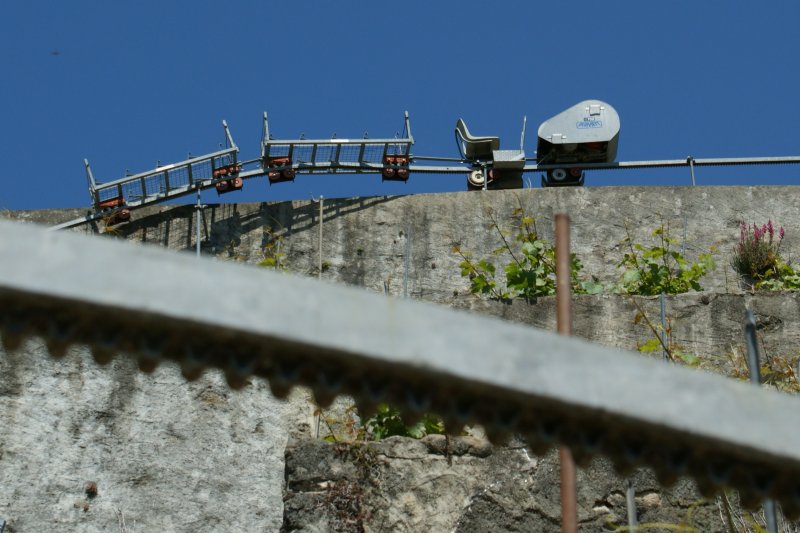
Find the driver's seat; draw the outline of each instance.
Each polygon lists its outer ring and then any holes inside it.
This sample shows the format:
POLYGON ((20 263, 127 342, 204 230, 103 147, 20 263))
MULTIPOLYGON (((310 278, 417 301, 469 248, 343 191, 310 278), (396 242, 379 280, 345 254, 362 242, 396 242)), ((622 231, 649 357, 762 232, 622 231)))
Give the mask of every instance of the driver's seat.
POLYGON ((499 137, 493 136, 475 136, 471 135, 463 119, 459 118, 455 128, 455 132, 457 145, 462 158, 471 161, 483 160, 488 161, 493 160, 493 151, 499 149, 500 143, 499 137))

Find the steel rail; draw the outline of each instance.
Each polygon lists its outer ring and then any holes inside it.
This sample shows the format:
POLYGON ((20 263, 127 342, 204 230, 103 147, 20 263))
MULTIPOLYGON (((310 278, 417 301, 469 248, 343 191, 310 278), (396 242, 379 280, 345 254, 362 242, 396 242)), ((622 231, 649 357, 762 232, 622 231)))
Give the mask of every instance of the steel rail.
POLYGON ((212 367, 223 369, 232 388, 242 387, 254 376, 266 378, 276 396, 284 397, 294 385, 309 385, 322 406, 339 394, 353 394, 365 414, 378 402, 388 402, 413 411, 439 413, 453 432, 466 423, 483 423, 490 435, 520 433, 535 452, 560 444, 570 446, 579 464, 596 454, 608 455, 622 469, 649 464, 665 482, 683 474, 695 477, 703 494, 712 494, 722 486, 737 487, 746 506, 755 507, 765 496, 774 498, 790 516, 800 512, 800 398, 654 360, 542 330, 410 300, 390 298, 358 289, 241 265, 196 258, 164 250, 77 234, 52 232, 30 225, 0 220, 0 328, 5 349, 17 349, 26 336, 43 335, 52 356, 62 356, 71 343, 90 345, 97 362, 106 363, 114 353, 134 353, 145 372, 166 360, 177 361, 190 380, 212 367), (185 291, 186 287, 203 287, 203 291, 185 291))
MULTIPOLYGON (((778 157, 718 158, 696 159, 690 157, 684 160, 663 160, 598 163, 547 165, 525 165, 521 171, 525 173, 544 172, 552 169, 577 166, 584 170, 614 170, 700 166, 733 166, 756 165, 800 164, 800 156, 779 156, 778 157)), ((291 168, 300 174, 311 174, 329 172, 339 174, 379 174, 387 166, 381 163, 359 162, 322 162, 310 163, 298 162, 278 169, 291 168)), ((140 200, 129 201, 124 207, 128 209, 135 209, 196 193, 198 189, 203 190, 211 188, 218 182, 230 179, 231 175, 219 178, 200 180, 188 185, 172 189, 166 194, 162 193, 150 195, 140 200)), ((468 174, 476 170, 474 166, 419 165, 412 164, 407 167, 411 173, 428 174, 468 174)), ((169 169, 186 165, 187 160, 179 164, 162 166, 157 169, 114 181, 97 185, 96 191, 104 190, 159 174, 169 169)), ((96 212, 53 226, 54 230, 70 228, 101 219, 117 211, 112 209, 106 211, 96 212)), ((237 175, 244 180, 264 176, 272 169, 259 168, 241 172, 237 175)), ((188 162, 198 162, 209 158, 227 154, 237 149, 233 148, 189 160, 188 162)), ((448 162, 462 162, 457 159, 409 156, 410 160, 423 160, 448 162)), ((248 165, 261 161, 257 159, 244 162, 239 164, 248 165)), ((339 142, 347 142, 345 138, 339 142)))
POLYGON ((800 156, 778 156, 774 157, 719 158, 710 158, 696 159, 688 156, 687 159, 639 161, 604 163, 570 163, 539 165, 526 165, 523 171, 528 172, 544 171, 558 168, 573 167, 579 167, 584 170, 604 170, 627 169, 661 168, 697 166, 721 166, 787 164, 800 164, 800 156))

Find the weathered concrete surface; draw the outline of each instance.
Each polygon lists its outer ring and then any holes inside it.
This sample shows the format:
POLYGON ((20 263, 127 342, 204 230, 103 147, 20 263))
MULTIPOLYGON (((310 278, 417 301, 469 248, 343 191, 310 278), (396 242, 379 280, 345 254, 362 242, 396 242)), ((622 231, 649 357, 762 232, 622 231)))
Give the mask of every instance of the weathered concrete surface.
MULTIPOLYGON (((690 260, 715 246, 718 269, 701 282, 707 290, 741 293, 738 280, 729 265, 740 221, 764 223, 770 218, 788 231, 781 250, 786 258, 800 258, 800 227, 794 226, 800 218, 800 187, 621 187, 613 188, 560 188, 325 200, 322 249, 323 277, 378 290, 402 295, 403 289, 406 241, 412 241, 408 275, 408 289, 413 297, 446 302, 457 292, 463 292, 467 284, 458 274, 459 257, 451 251, 455 242, 478 257, 486 257, 502 243, 496 231, 488 229, 492 216, 505 228, 511 221, 513 210, 521 206, 538 220, 540 234, 552 241, 552 220, 555 212, 567 212, 572 218, 572 249, 585 264, 585 272, 608 282, 617 280, 620 273, 615 266, 623 256, 618 244, 629 231, 637 242, 652 242, 649 233, 663 222, 669 223, 672 236, 679 240, 690 260)), ((204 250, 230 259, 257 262, 264 258, 264 247, 278 235, 291 271, 317 275, 318 266, 318 205, 310 202, 284 202, 278 203, 216 205, 206 209, 202 231, 204 250)), ((195 230, 193 206, 161 206, 135 212, 132 222, 115 227, 112 233, 128 239, 193 251, 195 230)), ((14 212, 12 216, 30 221, 54 224, 83 213, 79 210, 14 212)), ((95 231, 86 225, 79 231, 95 231)))
MULTIPOLYGON (((550 453, 542 457, 532 456, 520 445, 493 448, 487 443, 470 437, 452 439, 447 444, 442 436, 433 435, 419 441, 398 437, 367 445, 328 444, 318 441, 306 440, 287 447, 285 513, 282 532, 441 531, 473 532, 478 531, 539 532, 560 530, 559 466, 557 453, 550 453)), ((692 525, 699 531, 724 531, 716 501, 703 500, 689 482, 681 481, 669 489, 662 489, 649 472, 641 469, 631 477, 636 495, 637 516, 640 523, 663 523, 692 525)), ((627 525, 624 479, 617 475, 606 461, 598 460, 578 472, 578 519, 583 533, 613 531, 617 525, 627 525)))
MULTIPOLYGON (((308 392, 299 391, 287 405, 272 400, 265 383, 258 382, 239 393, 229 393, 218 375, 187 385, 174 367, 161 369, 153 376, 144 376, 123 360, 99 369, 84 352, 57 362, 46 358, 42 349, 32 346, 21 356, 0 354, 0 514, 17 531, 75 530, 104 531, 117 528, 117 509, 140 530, 193 531, 209 525, 220 531, 275 530, 282 521, 283 444, 290 433, 299 438, 317 433, 308 392), (99 495, 90 501, 83 492, 86 481, 97 481, 99 495)), ((746 296, 729 266, 729 255, 737 238, 739 221, 765 222, 768 217, 788 230, 782 253, 791 259, 800 256, 800 242, 794 222, 800 220, 800 188, 664 188, 646 187, 530 190, 334 200, 326 200, 322 242, 323 277, 397 295, 403 293, 405 275, 410 296, 554 329, 554 301, 546 297, 533 304, 481 301, 468 294, 451 246, 455 243, 483 258, 500 245, 498 234, 486 229, 492 215, 504 226, 520 204, 538 219, 540 233, 551 239, 552 213, 566 210, 572 217, 572 245, 588 272, 608 283, 618 278, 619 242, 626 234, 626 224, 641 242, 665 217, 681 242, 686 224, 686 254, 690 259, 716 245, 718 270, 702 281, 708 293, 669 297, 668 309, 678 346, 710 360, 714 366, 725 366, 729 353, 741 352, 741 320, 745 303, 750 302, 760 319, 762 340, 769 354, 797 359, 798 298, 795 294, 746 296), (405 271, 407 242, 411 251, 405 271)), ((258 262, 279 246, 291 271, 317 276, 318 248, 318 206, 305 201, 274 204, 218 205, 205 210, 202 249, 228 260, 258 262)), ((632 324, 637 310, 628 298, 607 295, 575 299, 575 334, 608 345, 631 349, 653 336, 645 326, 632 324)), ((164 206, 135 212, 133 222, 109 229, 108 235, 193 252, 195 231, 193 206, 164 206)), ((474 497, 472 514, 464 513, 462 530, 482 530, 481 520, 512 520, 498 510, 492 498, 474 497)), ((11 217, 51 225, 83 214, 86 210, 13 212, 11 217)), ((590 497, 601 501, 609 493, 612 511, 622 518, 614 491, 623 489, 614 477, 614 487, 590 497)), ((641 299, 650 319, 658 318, 658 301, 641 299)), ((100 224, 75 231, 104 232, 100 224)), ((535 497, 514 492, 512 499, 535 497)))
POLYGON ((118 358, 106 367, 98 367, 85 350, 75 349, 62 360, 50 360, 43 345, 31 340, 19 354, 0 353, 0 515, 14 532, 67 531, 101 532, 122 531, 118 523, 123 517, 130 531, 277 531, 282 518, 283 453, 287 437, 286 404, 273 399, 266 383, 257 380, 240 392, 230 392, 222 375, 210 374, 193 383, 186 383, 177 367, 166 365, 151 375, 142 374, 131 359, 118 358), (97 496, 86 494, 86 483, 96 482, 97 496))
MULTIPOLYGON (((777 356, 797 359, 800 342, 800 292, 745 294, 732 294, 704 292, 671 295, 666 298, 666 317, 675 348, 720 364, 745 353, 744 330, 744 316, 747 306, 754 312, 763 357, 777 356)), ((655 336, 644 320, 634 323, 640 308, 656 327, 660 327, 660 306, 658 297, 630 297, 622 295, 605 294, 593 296, 574 296, 573 301, 573 333, 577 336, 608 346, 634 350, 655 336)), ((476 298, 470 295, 454 302, 453 306, 555 331, 555 301, 553 297, 541 298, 533 304, 521 300, 505 303, 476 298)))

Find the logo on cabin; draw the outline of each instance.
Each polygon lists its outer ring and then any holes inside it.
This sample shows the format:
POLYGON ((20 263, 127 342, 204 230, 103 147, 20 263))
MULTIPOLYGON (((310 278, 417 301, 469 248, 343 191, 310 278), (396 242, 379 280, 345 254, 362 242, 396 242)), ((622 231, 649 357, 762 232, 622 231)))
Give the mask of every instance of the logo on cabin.
POLYGON ((594 120, 586 118, 582 121, 577 123, 576 125, 578 129, 585 129, 602 128, 604 123, 600 120, 594 120))

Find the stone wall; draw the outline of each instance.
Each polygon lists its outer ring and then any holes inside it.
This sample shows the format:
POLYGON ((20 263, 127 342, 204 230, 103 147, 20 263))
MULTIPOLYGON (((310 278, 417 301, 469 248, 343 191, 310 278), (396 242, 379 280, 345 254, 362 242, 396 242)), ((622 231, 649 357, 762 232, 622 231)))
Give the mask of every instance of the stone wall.
MULTIPOLYGON (((209 527, 220 531, 296 529, 325 530, 314 510, 326 495, 314 494, 313 483, 325 483, 336 452, 314 440, 317 424, 308 393, 298 389, 286 403, 273 399, 266 384, 257 380, 240 392, 228 392, 221 377, 213 373, 194 383, 185 383, 175 367, 165 366, 152 375, 140 374, 124 357, 101 369, 84 350, 76 348, 62 360, 48 359, 39 343, 31 341, 17 354, 0 353, 0 514, 14 531, 115 531, 124 517, 129 530, 192 531, 209 527), (282 495, 286 441, 297 443, 287 450, 287 512, 284 517, 282 495), (314 466, 323 469, 305 479, 296 472, 314 466), (303 467, 304 449, 321 460, 303 467), (89 482, 97 483, 97 495, 85 491, 89 482)), ((451 247, 456 244, 482 258, 500 245, 498 233, 487 228, 493 218, 504 226, 519 205, 537 217, 540 233, 551 239, 553 213, 567 211, 572 217, 572 246, 585 265, 585 271, 608 283, 618 279, 619 243, 629 232, 645 243, 651 230, 666 221, 690 259, 715 246, 718 269, 703 281, 707 292, 668 297, 667 312, 678 345, 715 367, 729 369, 742 349, 742 317, 746 304, 756 311, 767 354, 797 359, 798 299, 795 294, 751 296, 743 292, 728 263, 741 220, 761 223, 770 218, 788 229, 783 254, 795 258, 800 248, 795 222, 800 220, 800 189, 792 187, 750 188, 680 188, 636 187, 526 190, 333 200, 325 200, 322 247, 323 279, 421 299, 554 329, 554 302, 548 297, 535 302, 493 303, 470 296, 451 247)), ((396 470, 383 465, 380 476, 401 478, 408 464, 442 473, 436 482, 409 477, 405 487, 430 487, 439 500, 423 503, 426 497, 408 489, 395 499, 385 483, 370 491, 363 504, 376 521, 362 522, 377 531, 387 524, 409 531, 436 529, 424 521, 446 505, 447 527, 463 531, 487 529, 489 521, 509 530, 547 530, 556 518, 552 458, 532 458, 518 447, 492 449, 489 455, 453 452, 449 460, 425 443, 395 441, 378 445, 377 457, 399 457, 396 470), (507 478, 497 472, 513 470, 507 478)), ((205 209, 201 230, 203 252, 225 260, 256 263, 280 249, 291 272, 319 275, 319 206, 308 201, 273 204, 215 205, 205 209)), ((653 336, 645 326, 633 324, 637 308, 629 298, 604 295, 575 298, 575 334, 607 345, 632 349, 653 336)), ((107 229, 101 223, 76 230, 194 253, 196 229, 193 206, 164 206, 135 212, 132 222, 107 229)), ((582 520, 593 528, 625 516, 618 498, 623 482, 602 465, 584 473, 582 520)), ((660 491, 645 471, 633 476, 645 516, 678 522, 698 496, 689 485, 680 494, 660 491)), ((82 210, 11 212, 13 218, 52 225, 83 214, 82 210)), ((658 319, 658 301, 645 298, 638 300, 651 318, 658 319)), ((715 514, 713 504, 703 513, 715 514)))
MULTIPOLYGON (((403 294, 404 278, 411 296, 451 304, 455 293, 463 294, 466 284, 458 274, 459 257, 451 251, 454 242, 478 256, 487 256, 502 243, 496 231, 489 229, 492 217, 505 227, 512 220, 512 211, 520 206, 537 218, 540 234, 552 241, 552 220, 555 212, 567 212, 572 218, 572 249, 585 264, 585 272, 607 282, 618 280, 619 272, 615 267, 623 255, 618 244, 629 232, 637 242, 653 242, 649 233, 664 221, 690 260, 714 247, 718 268, 702 282, 707 291, 741 293, 739 282, 730 266, 730 255, 738 238, 740 221, 764 223, 769 219, 786 227, 787 235, 781 249, 788 258, 800 258, 800 187, 620 187, 616 188, 559 188, 345 199, 324 200, 322 258, 324 265, 323 278, 362 286, 375 291, 403 294), (407 242, 410 250, 408 270, 405 261, 407 242)), ((319 245, 319 205, 306 201, 269 204, 216 204, 205 209, 201 231, 203 250, 231 260, 257 262, 264 258, 264 246, 279 235, 291 271, 317 276, 319 245)), ((194 206, 161 206, 135 211, 132 222, 111 228, 110 234, 136 241, 189 251, 195 250, 194 206)), ((13 217, 37 222, 54 224, 83 214, 80 210, 16 212, 13 217)), ((104 229, 101 224, 83 227, 77 231, 93 232, 104 229)))
MULTIPOLYGON (((473 532, 555 532, 560 530, 560 495, 558 454, 554 452, 536 457, 519 443, 494 448, 483 441, 468 437, 446 438, 433 434, 418 441, 397 436, 369 445, 328 444, 314 439, 293 443, 287 448, 285 513, 282 531, 304 533, 333 531, 342 532, 384 531, 401 532, 438 531, 473 532)), ((648 470, 638 470, 628 477, 635 488, 635 500, 639 524, 667 523, 695 527, 686 531, 725 531, 716 501, 702 499, 689 481, 681 480, 669 489, 663 489, 648 470)), ((590 466, 578 471, 578 519, 582 533, 613 531, 627 524, 626 479, 615 472, 606 460, 594 460, 590 466)))

